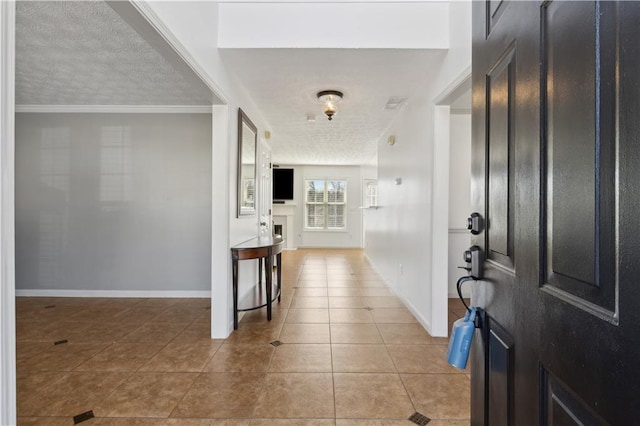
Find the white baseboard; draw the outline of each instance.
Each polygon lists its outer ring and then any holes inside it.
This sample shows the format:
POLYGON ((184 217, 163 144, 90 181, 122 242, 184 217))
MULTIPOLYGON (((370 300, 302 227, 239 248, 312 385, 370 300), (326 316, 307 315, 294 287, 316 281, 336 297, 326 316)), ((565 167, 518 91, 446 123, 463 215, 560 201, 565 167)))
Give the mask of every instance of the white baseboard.
POLYGON ((15 296, 24 297, 84 297, 88 298, 92 297, 111 298, 211 298, 211 291, 151 291, 129 290, 75 290, 53 289, 16 289, 15 296))

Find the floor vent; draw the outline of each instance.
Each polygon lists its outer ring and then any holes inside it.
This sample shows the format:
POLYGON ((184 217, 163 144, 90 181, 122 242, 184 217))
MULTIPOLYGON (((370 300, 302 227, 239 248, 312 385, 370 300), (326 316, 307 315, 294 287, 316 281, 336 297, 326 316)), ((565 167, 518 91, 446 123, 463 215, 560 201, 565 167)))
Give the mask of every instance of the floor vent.
POLYGON ((270 343, 270 344, 275 347, 277 347, 283 344, 281 341, 277 340, 274 341, 270 343))
POLYGON ((57 306, 55 305, 49 305, 44 307, 46 308, 44 309, 49 309, 54 308, 57 306))
POLYGON ((418 412, 413 413, 408 419, 409 420, 414 423, 421 426, 427 425, 431 420, 431 419, 418 412))
POLYGON ((87 420, 94 418, 94 414, 91 410, 77 415, 73 417, 74 423, 74 424, 78 424, 87 420))
POLYGON ((203 309, 207 310, 210 310, 211 308, 212 307, 208 306, 203 309))
POLYGON ((68 343, 68 340, 66 339, 62 340, 56 341, 55 340, 54 345, 58 345, 68 343))
POLYGON ((368 311, 371 311, 375 309, 372 307, 367 306, 362 309, 364 309, 368 311))

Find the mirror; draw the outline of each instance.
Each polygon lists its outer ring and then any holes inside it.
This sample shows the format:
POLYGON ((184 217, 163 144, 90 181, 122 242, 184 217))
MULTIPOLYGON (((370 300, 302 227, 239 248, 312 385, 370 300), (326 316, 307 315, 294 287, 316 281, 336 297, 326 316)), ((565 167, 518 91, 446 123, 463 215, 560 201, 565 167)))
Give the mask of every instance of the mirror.
POLYGON ((257 128, 240 108, 238 111, 238 137, 237 192, 237 217, 251 215, 256 214, 256 164, 257 142, 257 128))

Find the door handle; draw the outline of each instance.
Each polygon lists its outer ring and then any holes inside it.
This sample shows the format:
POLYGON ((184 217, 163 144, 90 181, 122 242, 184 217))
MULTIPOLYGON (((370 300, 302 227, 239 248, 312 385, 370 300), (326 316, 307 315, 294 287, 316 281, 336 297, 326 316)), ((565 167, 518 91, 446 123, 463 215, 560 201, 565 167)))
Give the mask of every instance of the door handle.
POLYGON ((483 268, 484 256, 482 250, 479 246, 475 245, 464 252, 463 259, 466 263, 471 265, 469 269, 470 275, 473 279, 477 280, 482 278, 483 274, 483 268))

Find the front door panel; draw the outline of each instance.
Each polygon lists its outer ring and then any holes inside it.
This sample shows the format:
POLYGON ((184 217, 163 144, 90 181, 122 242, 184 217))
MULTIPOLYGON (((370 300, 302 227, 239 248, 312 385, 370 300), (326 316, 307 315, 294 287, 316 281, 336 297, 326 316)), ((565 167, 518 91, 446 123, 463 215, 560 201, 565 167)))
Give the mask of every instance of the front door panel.
POLYGON ((636 365, 640 355, 640 265, 636 258, 640 252, 640 86, 640 2, 553 1, 541 2, 473 2, 473 113, 472 210, 484 213, 487 227, 471 241, 486 253, 484 279, 475 285, 472 303, 480 308, 480 324, 472 350, 472 425, 629 425, 639 423, 640 370, 636 365))

